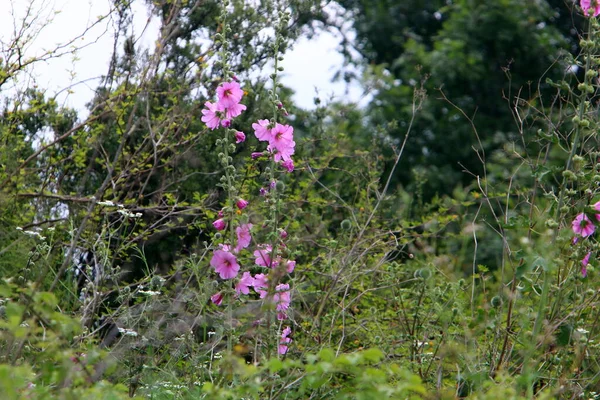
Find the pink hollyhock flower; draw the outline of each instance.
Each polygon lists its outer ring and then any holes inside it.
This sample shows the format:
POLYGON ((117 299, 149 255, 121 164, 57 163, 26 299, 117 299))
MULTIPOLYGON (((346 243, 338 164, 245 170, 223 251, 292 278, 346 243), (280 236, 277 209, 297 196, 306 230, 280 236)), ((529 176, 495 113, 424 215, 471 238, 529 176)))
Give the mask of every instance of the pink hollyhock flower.
POLYGON ((271 129, 269 128, 270 124, 270 121, 266 119, 262 120, 258 120, 258 122, 257 123, 253 123, 252 126, 255 132, 255 135, 259 141, 269 141, 271 138, 271 129))
POLYGON ((286 168, 288 172, 293 172, 294 170, 294 165, 293 160, 289 159, 287 160, 282 162, 281 165, 285 168, 286 168))
POLYGON ((275 144, 281 142, 289 142, 293 141, 293 127, 289 125, 283 125, 277 122, 275 126, 271 131, 271 135, 272 143, 275 144))
POLYGON ((238 252, 242 249, 247 248, 251 242, 251 238, 250 229, 254 226, 250 223, 244 224, 236 228, 236 233, 238 242, 235 248, 235 251, 238 252))
POLYGON ((235 133, 236 143, 237 144, 244 142, 246 139, 246 137, 244 133, 240 131, 238 131, 235 133))
POLYGON ((219 231, 224 230, 226 227, 226 222, 221 218, 218 219, 213 222, 213 224, 214 228, 219 231))
POLYGON ((595 218, 599 221, 600 221, 600 200, 593 205, 593 208, 599 213, 595 214, 595 218))
POLYGON ((593 17, 600 15, 600 3, 596 0, 580 0, 580 5, 585 15, 589 17, 591 13, 590 12, 589 10, 593 7, 592 11, 593 13, 593 17))
POLYGON ((587 265, 589 264, 589 260, 591 255, 591 252, 588 252, 581 262, 582 263, 582 267, 581 272, 583 277, 585 278, 587 275, 587 265))
POLYGON ((295 143, 293 140, 293 127, 277 123, 275 127, 271 131, 271 136, 269 140, 269 145, 267 149, 272 152, 276 149, 275 161, 286 160, 291 159, 289 158, 294 152, 295 143))
POLYGON ((204 103, 206 108, 201 111, 203 115, 201 121, 205 123, 209 129, 213 130, 219 127, 220 123, 221 123, 220 112, 218 109, 217 105, 208 101, 204 103))
POLYGON ((218 306, 219 306, 222 304, 223 298, 223 294, 220 292, 219 292, 215 294, 210 298, 213 303, 218 306))
POLYGON ((246 105, 240 104, 235 104, 228 107, 222 107, 219 103, 218 109, 223 112, 227 119, 226 121, 228 121, 240 115, 243 111, 247 109, 246 105))
POLYGON ((281 230, 280 235, 280 236, 282 239, 286 239, 288 237, 288 233, 284 230, 281 230))
MULTIPOLYGON (((274 160, 275 162, 286 161, 291 160, 291 155, 293 155, 295 151, 294 147, 296 142, 292 142, 290 146, 279 149, 275 149, 277 150, 274 154, 274 160)), ((268 146, 267 149, 272 152, 273 150, 274 149, 270 146, 268 146)), ((292 172, 290 171, 288 170, 288 172, 292 172)))
POLYGON ((277 265, 277 261, 272 260, 270 255, 273 248, 269 245, 265 245, 262 249, 255 250, 253 254, 255 258, 255 264, 259 266, 268 267, 274 267, 277 265))
POLYGON ((288 260, 286 265, 286 269, 288 273, 292 273, 294 270, 296 265, 296 261, 290 260, 288 260))
POLYGON ((221 121, 221 125, 226 128, 227 128, 231 126, 231 120, 229 119, 225 119, 221 121))
POLYGON ((222 279, 231 279, 237 276, 240 267, 235 256, 228 251, 224 250, 216 250, 209 264, 214 267, 216 272, 219 274, 222 279))
POLYGON ((239 199, 236 204, 236 205, 238 208, 238 209, 242 210, 246 208, 248 206, 249 202, 243 199, 239 199))
POLYGON ((262 156, 263 156, 263 152, 255 152, 251 153, 251 159, 256 159, 262 156))
POLYGON ((220 249, 227 252, 231 252, 231 246, 226 244, 219 244, 219 249, 220 249))
POLYGON ((291 329, 290 327, 286 327, 283 331, 281 335, 281 338, 278 347, 278 352, 281 356, 286 354, 288 350, 288 346, 292 341, 292 339, 288 337, 291 333, 291 329))
POLYGON ((235 105, 239 103, 244 93, 241 89, 239 83, 235 81, 231 82, 226 82, 220 85, 217 89, 217 95, 220 103, 223 107, 228 108, 235 105))
POLYGON ((249 293, 249 288, 254 285, 254 280, 249 272, 247 272, 247 271, 243 273, 242 277, 238 283, 236 284, 235 289, 237 294, 243 294, 248 295, 249 293))
POLYGON ((276 286, 276 292, 273 296, 273 299, 276 305, 276 309, 278 312, 278 319, 283 319, 287 317, 285 313, 289 307, 291 300, 291 295, 289 290, 290 288, 289 284, 280 284, 276 286), (282 314, 282 318, 281 318, 279 314, 282 314))
POLYGON ((593 234, 595 230, 595 227, 588 217, 584 213, 580 213, 573 221, 572 224, 572 228, 575 234, 579 234, 583 237, 587 237, 593 234))
POLYGON ((265 298, 267 294, 267 290, 263 290, 268 288, 268 276, 264 274, 256 274, 253 278, 253 283, 252 285, 254 289, 260 296, 260 298, 265 298))

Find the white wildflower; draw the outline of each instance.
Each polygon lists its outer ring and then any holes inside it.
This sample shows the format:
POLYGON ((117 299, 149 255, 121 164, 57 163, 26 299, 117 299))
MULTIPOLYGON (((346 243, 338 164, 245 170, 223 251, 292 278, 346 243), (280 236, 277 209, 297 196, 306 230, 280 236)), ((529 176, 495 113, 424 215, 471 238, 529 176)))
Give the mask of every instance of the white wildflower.
POLYGON ((124 334, 122 335, 136 337, 138 336, 138 333, 135 331, 130 329, 124 328, 118 328, 119 333, 124 334))

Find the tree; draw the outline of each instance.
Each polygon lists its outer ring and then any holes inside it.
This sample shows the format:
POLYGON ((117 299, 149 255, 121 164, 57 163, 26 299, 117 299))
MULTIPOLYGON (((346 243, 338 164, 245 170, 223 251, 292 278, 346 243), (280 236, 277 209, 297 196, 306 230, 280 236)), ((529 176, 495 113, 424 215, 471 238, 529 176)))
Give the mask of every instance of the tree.
POLYGON ((409 142, 396 182, 414 187, 424 180, 428 198, 436 193, 448 193, 458 184, 469 184, 475 175, 483 176, 483 166, 495 149, 499 149, 508 141, 529 141, 535 126, 528 130, 524 139, 516 126, 512 110, 517 99, 534 100, 554 89, 545 83, 545 78, 562 79, 568 60, 563 57, 566 51, 577 52, 576 29, 582 18, 573 18, 570 6, 562 1, 542 2, 524 2, 509 0, 494 2, 461 0, 450 3, 439 1, 356 1, 340 1, 352 14, 357 35, 356 46, 369 63, 383 65, 385 73, 377 76, 383 83, 369 108, 369 119, 376 123, 397 120, 400 129, 390 134, 398 140, 410 114, 413 88, 420 85, 429 93, 419 118, 415 122, 415 134, 409 142))

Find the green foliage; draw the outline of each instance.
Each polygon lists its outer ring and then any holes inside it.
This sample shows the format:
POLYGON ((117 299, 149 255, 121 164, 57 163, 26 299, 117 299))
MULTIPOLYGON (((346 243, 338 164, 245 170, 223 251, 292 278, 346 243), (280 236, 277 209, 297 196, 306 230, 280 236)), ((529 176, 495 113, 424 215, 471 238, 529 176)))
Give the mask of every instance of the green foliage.
MULTIPOLYGON (((147 3, 162 25, 156 48, 141 52, 127 35, 132 13, 128 2, 113 2, 124 49, 113 58, 111 70, 90 105, 90 115, 80 121, 74 111, 59 107, 55 99, 34 88, 7 102, 0 121, 0 247, 0 392, 7 398, 123 398, 130 396, 160 399, 318 398, 361 399, 398 398, 568 398, 596 396, 599 357, 597 233, 585 237, 572 229, 575 216, 586 213, 596 225, 600 176, 596 90, 600 24, 591 19, 581 42, 564 31, 569 24, 555 2, 452 2, 344 1, 353 12, 361 49, 373 64, 364 79, 379 91, 367 109, 345 104, 320 104, 313 111, 297 110, 273 73, 270 93, 264 80, 252 78, 251 69, 263 67, 297 39, 303 24, 327 19, 318 2, 261 2, 255 10, 245 1, 232 1, 226 10, 220 2, 155 1, 147 3), (268 293, 238 294, 239 279, 220 280, 209 262, 215 249, 236 243, 236 226, 253 223, 252 244, 270 243, 282 260, 270 269, 257 265, 253 247, 235 253, 245 272, 269 275, 268 293), (208 130, 199 118, 205 101, 231 72, 241 78, 247 110, 233 125, 247 134, 247 141, 233 146, 233 129, 208 130), (251 124, 267 115, 282 123, 288 111, 295 130, 295 172, 285 173, 266 154, 254 159, 249 153, 265 149, 251 134, 251 124), (279 283, 291 284, 291 303, 284 322, 277 318, 277 305, 263 299, 279 283), (577 64, 584 72, 563 78, 560 67, 577 64), (550 68, 560 46, 575 52, 550 68), (211 224, 221 212, 229 226, 217 232, 211 224), (456 160, 473 174, 464 180, 455 167, 456 160), (278 20, 275 38, 261 33, 278 20), (283 268, 285 259, 297 262, 293 273, 283 268)), ((20 70, 1 65, 0 82, 20 70)))
POLYGON ((411 192, 418 191, 419 180, 423 181, 426 198, 432 198, 436 193, 449 194, 457 184, 470 185, 475 176, 483 177, 483 165, 492 159, 493 153, 509 142, 525 142, 531 147, 535 131, 545 124, 515 124, 514 100, 529 102, 538 109, 545 107, 544 97, 550 95, 551 87, 544 82, 547 78, 562 79, 568 61, 560 59, 566 49, 578 54, 572 22, 581 23, 579 18, 572 19, 572 12, 565 2, 480 1, 464 0, 449 3, 440 1, 350 1, 340 2, 352 13, 358 36, 358 48, 374 66, 367 67, 366 84, 377 89, 368 114, 370 119, 379 123, 398 121, 398 128, 388 133, 400 143, 411 118, 414 88, 424 88, 428 94, 421 111, 414 122, 415 135, 408 142, 407 149, 394 180, 397 184, 410 187, 411 192))

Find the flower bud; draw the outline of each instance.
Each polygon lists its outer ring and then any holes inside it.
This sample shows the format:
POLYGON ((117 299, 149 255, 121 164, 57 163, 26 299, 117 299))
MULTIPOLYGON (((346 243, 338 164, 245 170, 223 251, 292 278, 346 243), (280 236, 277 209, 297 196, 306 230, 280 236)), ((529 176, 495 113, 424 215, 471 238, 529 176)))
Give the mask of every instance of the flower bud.
POLYGON ((503 303, 503 301, 501 297, 499 296, 494 296, 491 300, 490 304, 491 302, 492 307, 497 308, 501 307, 503 303))
POLYGON ((564 178, 565 178, 571 181, 577 181, 577 176, 570 170, 564 170, 562 174, 564 178))
POLYGON ((244 142, 246 139, 246 137, 244 133, 240 131, 236 131, 235 133, 236 143, 237 144, 244 142))
POLYGON ((346 219, 341 222, 341 227, 342 229, 347 231, 351 229, 352 225, 351 221, 348 219, 346 219))
POLYGON ((239 209, 241 210, 246 208, 249 203, 249 202, 243 199, 239 199, 236 204, 238 208, 239 209))
POLYGON ((221 218, 216 220, 213 223, 214 228, 219 231, 224 230, 226 226, 226 222, 222 219, 221 218))
POLYGON ((420 278, 424 280, 428 280, 431 276, 431 271, 427 268, 420 268, 422 269, 418 269, 415 273, 415 277, 418 278, 420 278))

